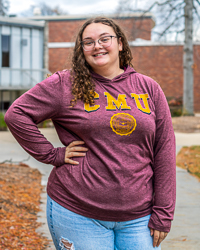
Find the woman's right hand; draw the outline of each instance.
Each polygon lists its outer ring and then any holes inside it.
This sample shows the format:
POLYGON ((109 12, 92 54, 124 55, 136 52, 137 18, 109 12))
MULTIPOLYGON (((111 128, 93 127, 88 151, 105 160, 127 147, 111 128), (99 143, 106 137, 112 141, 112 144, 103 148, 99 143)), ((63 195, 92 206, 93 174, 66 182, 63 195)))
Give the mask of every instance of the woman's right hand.
POLYGON ((89 151, 88 150, 88 148, 79 146, 82 145, 86 142, 82 141, 73 141, 73 142, 69 144, 66 148, 65 157, 65 163, 71 164, 73 165, 77 165, 80 163, 77 161, 75 161, 69 158, 75 157, 79 157, 84 156, 87 154, 83 152, 89 151))

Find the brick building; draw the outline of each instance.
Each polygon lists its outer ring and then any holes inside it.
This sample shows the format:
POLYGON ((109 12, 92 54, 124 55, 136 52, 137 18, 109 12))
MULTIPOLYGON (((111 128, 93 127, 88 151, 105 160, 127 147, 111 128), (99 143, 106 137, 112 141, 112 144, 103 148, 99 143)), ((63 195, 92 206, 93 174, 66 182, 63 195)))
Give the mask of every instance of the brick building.
MULTIPOLYGON (((78 32, 83 23, 90 17, 88 16, 82 16, 37 16, 32 19, 37 20, 45 20, 48 31, 48 48, 49 70, 52 72, 66 68, 70 68, 71 64, 71 54, 74 44, 75 39, 78 32)), ((134 13, 135 14, 120 15, 116 15, 108 16, 114 19, 121 26, 127 37, 129 41, 134 41, 138 38, 151 41, 151 31, 155 24, 151 14, 149 13, 142 17, 140 14, 134 13)))
MULTIPOLYGON (((134 67, 138 72, 142 73, 151 77, 159 83, 163 90, 165 94, 168 98, 172 97, 179 98, 183 96, 183 44, 173 44, 145 43, 141 45, 137 44, 131 47, 133 58, 133 63, 134 67)), ((194 112, 200 113, 200 73, 199 69, 200 65, 200 43, 196 43, 193 48, 194 52, 194 65, 193 69, 194 75, 194 112)))
MULTIPOLYGON (((151 41, 151 31, 155 24, 154 19, 151 13, 146 13, 146 15, 142 17, 136 13, 131 14, 117 16, 117 15, 108 16, 116 20, 123 29, 127 37, 130 44, 133 56, 133 63, 135 70, 149 76, 156 80, 161 86, 164 92, 167 97, 173 97, 177 98, 182 97, 183 93, 183 44, 167 43, 155 43, 151 41)), ((71 56, 76 35, 81 26, 89 16, 48 16, 44 17, 34 17, 34 20, 46 20, 46 24, 48 40, 48 60, 49 64, 47 68, 53 73, 58 70, 71 67, 71 56)), ((200 44, 194 44, 194 112, 200 112, 200 72, 198 69, 200 66, 200 44)))

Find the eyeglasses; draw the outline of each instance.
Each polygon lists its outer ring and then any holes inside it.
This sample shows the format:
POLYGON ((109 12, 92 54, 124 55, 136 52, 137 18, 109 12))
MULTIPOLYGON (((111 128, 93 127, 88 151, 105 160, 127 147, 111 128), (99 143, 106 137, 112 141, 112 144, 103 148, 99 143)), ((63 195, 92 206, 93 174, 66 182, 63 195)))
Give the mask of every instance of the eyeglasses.
POLYGON ((87 51, 92 51, 94 48, 96 44, 96 41, 100 44, 98 45, 100 45, 104 48, 111 46, 112 42, 112 38, 114 37, 117 38, 117 36, 104 36, 95 41, 96 40, 89 39, 87 39, 81 42, 81 44, 84 50, 87 51))

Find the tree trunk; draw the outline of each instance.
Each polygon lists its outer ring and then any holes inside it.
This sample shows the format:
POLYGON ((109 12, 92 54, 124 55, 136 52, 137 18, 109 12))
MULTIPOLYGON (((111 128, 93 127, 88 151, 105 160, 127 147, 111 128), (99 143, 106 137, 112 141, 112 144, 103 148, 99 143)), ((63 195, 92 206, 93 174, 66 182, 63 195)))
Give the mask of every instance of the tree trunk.
POLYGON ((184 0, 185 4, 184 12, 185 18, 185 33, 184 52, 183 59, 184 69, 183 100, 183 115, 194 115, 193 104, 193 53, 193 0, 184 0))

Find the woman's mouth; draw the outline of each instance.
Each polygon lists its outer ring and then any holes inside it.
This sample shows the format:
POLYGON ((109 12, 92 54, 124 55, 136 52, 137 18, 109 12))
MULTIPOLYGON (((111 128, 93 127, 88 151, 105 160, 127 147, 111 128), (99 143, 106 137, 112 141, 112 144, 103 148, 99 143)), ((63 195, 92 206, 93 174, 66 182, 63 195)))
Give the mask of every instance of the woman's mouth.
POLYGON ((105 53, 98 53, 92 56, 95 57, 102 56, 108 54, 108 52, 103 52, 105 53))

